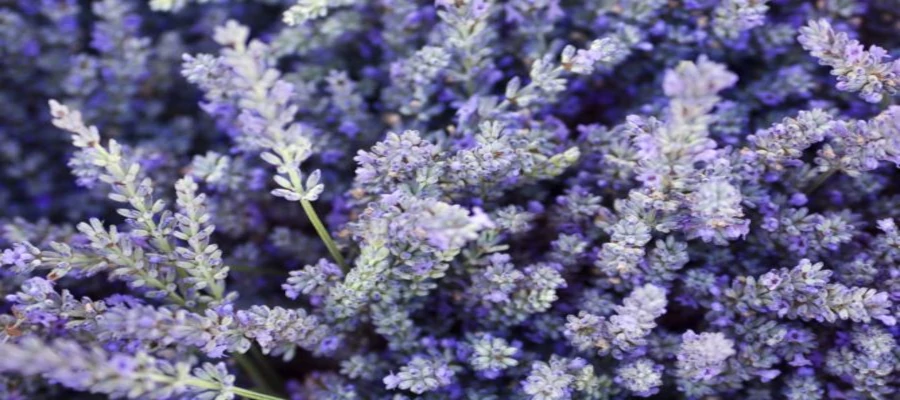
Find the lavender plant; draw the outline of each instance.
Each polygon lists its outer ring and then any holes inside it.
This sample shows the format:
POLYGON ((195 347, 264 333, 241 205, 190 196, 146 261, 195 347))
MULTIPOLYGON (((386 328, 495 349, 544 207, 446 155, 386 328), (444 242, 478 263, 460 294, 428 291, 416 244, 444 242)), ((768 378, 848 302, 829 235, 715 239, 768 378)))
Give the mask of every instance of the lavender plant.
POLYGON ((897 176, 900 157, 900 11, 893 0, 682 0, 674 1, 444 0, 431 1, 212 0, 12 0, 0 4, 0 251, 0 398, 7 399, 440 399, 606 400, 619 399, 895 399, 900 393, 900 244, 897 176))

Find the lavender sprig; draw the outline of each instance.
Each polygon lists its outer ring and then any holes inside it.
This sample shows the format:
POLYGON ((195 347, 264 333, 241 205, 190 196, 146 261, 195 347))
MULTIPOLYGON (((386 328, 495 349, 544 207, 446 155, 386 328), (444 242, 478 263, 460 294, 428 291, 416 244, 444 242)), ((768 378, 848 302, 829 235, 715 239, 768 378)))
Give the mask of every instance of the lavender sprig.
POLYGON ((233 386, 234 377, 227 372, 224 364, 206 364, 192 370, 190 364, 181 362, 172 363, 143 353, 132 355, 108 352, 100 347, 84 348, 74 341, 62 340, 45 342, 35 338, 26 338, 16 344, 8 343, 0 344, 0 351, 5 355, 0 362, 0 370, 27 375, 39 375, 72 389, 109 395, 113 398, 131 398, 166 399, 175 396, 190 396, 197 399, 231 400, 237 395, 256 400, 277 400, 281 398, 233 386))
POLYGON ((215 40, 224 47, 221 56, 217 58, 203 54, 196 56, 184 55, 182 73, 189 81, 197 84, 206 91, 212 107, 223 107, 233 102, 240 108, 239 125, 244 135, 237 137, 241 146, 250 151, 261 151, 261 158, 275 167, 278 173, 274 178, 279 188, 272 191, 272 195, 301 203, 302 208, 331 255, 345 272, 347 268, 343 256, 310 202, 317 200, 325 186, 319 183, 321 174, 319 170, 312 172, 303 182, 300 166, 311 154, 312 145, 303 125, 293 121, 298 108, 291 100, 295 87, 283 79, 267 57, 268 46, 257 40, 249 40, 249 29, 230 19, 225 25, 215 29, 215 40))
POLYGON ((838 77, 837 89, 845 91, 858 92, 863 99, 872 103, 879 103, 885 95, 892 96, 900 94, 900 60, 890 61, 887 50, 872 44, 867 51, 859 41, 850 39, 846 32, 835 32, 828 20, 822 19, 810 22, 800 30, 799 42, 813 56, 819 59, 820 64, 832 67, 831 74, 838 77))

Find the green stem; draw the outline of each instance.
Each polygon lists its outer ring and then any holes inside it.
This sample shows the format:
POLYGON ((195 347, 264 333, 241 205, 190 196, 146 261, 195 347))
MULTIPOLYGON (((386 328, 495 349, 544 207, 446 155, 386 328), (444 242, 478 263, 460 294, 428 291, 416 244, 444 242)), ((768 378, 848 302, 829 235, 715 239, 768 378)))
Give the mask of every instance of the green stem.
POLYGON ((255 400, 284 400, 283 398, 264 394, 260 393, 237 387, 232 388, 232 390, 236 395, 255 400))
MULTIPOLYGON (((127 265, 137 271, 137 275, 146 282, 147 286, 162 290, 166 292, 168 298, 178 305, 185 306, 186 302, 185 298, 180 295, 176 292, 170 291, 167 288, 166 284, 165 284, 155 277, 149 274, 145 269, 139 268, 138 269, 134 263, 127 263, 127 265)), ((126 260, 130 260, 121 248, 117 247, 111 247, 110 251, 115 252, 119 259, 126 260)), ((115 263, 111 263, 110 264, 115 265, 115 263)))
POLYGON ((816 191, 823 183, 835 173, 837 172, 837 169, 829 169, 829 170, 819 175, 813 183, 804 191, 806 195, 809 195, 816 191))
MULTIPOLYGON (((285 400, 283 398, 269 395, 238 387, 231 387, 229 390, 239 396, 253 400, 285 400)), ((188 385, 211 390, 223 391, 223 387, 218 384, 197 378, 189 378, 181 382, 183 382, 188 385)), ((165 382, 172 381, 172 377, 158 377, 156 380, 165 382)))
POLYGON ((243 371, 248 374, 254 385, 264 391, 270 393, 275 393, 275 391, 268 383, 265 377, 256 367, 250 358, 249 358, 244 354, 235 354, 234 358, 235 360, 243 371))
MULTIPOLYGON (((257 346, 252 346, 248 353, 251 358, 260 366, 263 371, 263 374, 269 387, 280 388, 284 387, 282 382, 278 374, 269 363, 265 355, 264 356, 257 346)), ((271 393, 278 393, 274 391, 271 393)))
POLYGON ((348 270, 344 260, 331 236, 319 218, 311 203, 307 200, 301 198, 301 203, 304 210, 311 223, 312 223, 318 235, 324 243, 331 255, 345 274, 348 270))

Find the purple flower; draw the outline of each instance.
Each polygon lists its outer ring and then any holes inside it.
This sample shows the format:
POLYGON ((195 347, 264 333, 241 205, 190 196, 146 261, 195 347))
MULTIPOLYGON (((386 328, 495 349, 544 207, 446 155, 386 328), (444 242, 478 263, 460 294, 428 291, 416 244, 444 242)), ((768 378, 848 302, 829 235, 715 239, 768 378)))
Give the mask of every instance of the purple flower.
POLYGON ((698 335, 690 329, 682 335, 682 343, 677 354, 677 360, 676 365, 679 375, 688 379, 696 381, 707 381, 723 372, 726 360, 735 354, 734 342, 718 332, 714 333, 705 332, 698 335))
POLYGON ((26 244, 16 244, 10 249, 5 249, 0 256, 0 265, 6 265, 14 267, 15 270, 20 273, 24 273, 30 270, 32 266, 32 262, 36 260, 35 255, 31 252, 26 244))

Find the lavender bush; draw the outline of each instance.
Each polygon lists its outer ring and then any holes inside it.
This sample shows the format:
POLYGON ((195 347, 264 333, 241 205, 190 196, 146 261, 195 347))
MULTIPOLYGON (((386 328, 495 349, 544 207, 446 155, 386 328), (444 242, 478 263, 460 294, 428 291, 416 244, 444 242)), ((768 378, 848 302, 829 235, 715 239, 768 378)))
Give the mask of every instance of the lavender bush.
POLYGON ((900 45, 900 8, 896 0, 435 0, 93 0, 0 0, 0 398, 5 399, 437 399, 497 400, 704 399, 897 399, 900 394, 900 185, 900 45))

